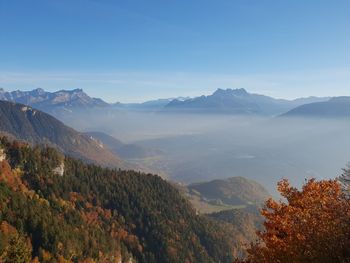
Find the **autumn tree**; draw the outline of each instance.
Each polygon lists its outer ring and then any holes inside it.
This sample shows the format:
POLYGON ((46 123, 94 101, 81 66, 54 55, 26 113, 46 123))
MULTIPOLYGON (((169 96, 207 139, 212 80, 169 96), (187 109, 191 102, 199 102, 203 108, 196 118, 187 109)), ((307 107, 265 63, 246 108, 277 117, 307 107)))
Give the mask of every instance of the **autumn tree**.
POLYGON ((9 263, 27 263, 31 261, 31 256, 32 250, 31 246, 24 237, 17 233, 11 235, 9 242, 3 253, 0 257, 0 262, 9 263))
POLYGON ((245 262, 350 262, 350 202, 343 190, 340 183, 335 180, 329 180, 317 181, 313 179, 306 182, 304 186, 299 190, 291 186, 286 179, 278 183, 278 190, 286 200, 277 202, 271 199, 267 201, 262 213, 265 218, 264 226, 265 230, 257 233, 260 239, 258 243, 252 245, 248 252, 248 256, 245 262))

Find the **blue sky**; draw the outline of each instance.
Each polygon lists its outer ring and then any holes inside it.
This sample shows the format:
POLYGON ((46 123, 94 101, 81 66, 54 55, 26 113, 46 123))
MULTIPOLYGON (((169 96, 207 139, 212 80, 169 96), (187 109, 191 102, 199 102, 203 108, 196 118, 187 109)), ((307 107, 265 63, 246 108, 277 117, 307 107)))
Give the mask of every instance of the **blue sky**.
POLYGON ((322 96, 335 95, 350 95, 350 1, 346 0, 285 0, 281 1, 255 0, 157 0, 130 0, 126 1, 116 0, 0 0, 0 86, 7 90, 41 88, 48 90, 82 88, 92 95, 111 101, 141 101, 160 97, 193 96, 210 93, 217 88, 245 88, 249 91, 285 98, 314 95, 322 96))

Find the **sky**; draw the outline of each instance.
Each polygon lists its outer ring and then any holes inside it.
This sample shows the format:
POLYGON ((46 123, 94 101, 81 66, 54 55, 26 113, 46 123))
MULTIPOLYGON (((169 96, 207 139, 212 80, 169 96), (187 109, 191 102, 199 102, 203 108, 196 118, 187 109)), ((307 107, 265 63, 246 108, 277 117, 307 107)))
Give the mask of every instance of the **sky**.
POLYGON ((48 91, 81 88, 94 97, 100 97, 110 102, 132 102, 180 96, 197 96, 211 93, 218 88, 244 88, 251 92, 264 94, 280 98, 292 98, 310 96, 329 96, 350 95, 350 1, 346 0, 203 0, 54 0, 0 0, 0 86, 6 90, 28 90, 40 87, 48 91))

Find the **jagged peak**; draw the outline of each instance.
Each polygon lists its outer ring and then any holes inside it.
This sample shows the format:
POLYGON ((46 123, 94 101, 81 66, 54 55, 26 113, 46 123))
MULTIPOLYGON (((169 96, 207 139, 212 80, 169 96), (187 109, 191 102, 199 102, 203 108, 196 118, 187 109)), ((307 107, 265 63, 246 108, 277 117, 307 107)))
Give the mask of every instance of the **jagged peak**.
POLYGON ((83 89, 79 88, 81 89, 78 88, 77 89, 73 89, 72 92, 81 92, 85 93, 83 89))
POLYGON ((37 91, 41 92, 46 91, 44 89, 40 88, 35 88, 37 89, 33 89, 33 91, 37 91))
POLYGON ((212 94, 215 95, 227 95, 232 94, 238 96, 242 96, 250 94, 243 88, 235 89, 223 89, 219 88, 212 94))
POLYGON ((63 89, 55 92, 53 93, 86 93, 82 90, 84 89, 77 89, 79 88, 75 89, 67 90, 63 89))
POLYGON ((42 94, 46 93, 47 92, 43 89, 41 88, 37 88, 32 90, 33 93, 42 94))

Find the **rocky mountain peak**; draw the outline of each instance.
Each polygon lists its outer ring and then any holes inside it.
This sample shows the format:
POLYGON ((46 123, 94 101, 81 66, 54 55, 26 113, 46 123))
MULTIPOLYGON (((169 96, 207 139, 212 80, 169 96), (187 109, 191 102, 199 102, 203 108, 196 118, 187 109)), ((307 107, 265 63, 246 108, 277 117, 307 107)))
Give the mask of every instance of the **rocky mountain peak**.
POLYGON ((222 89, 218 88, 213 94, 213 96, 228 96, 232 95, 237 96, 245 96, 249 95, 249 94, 246 90, 242 88, 238 89, 222 89))

